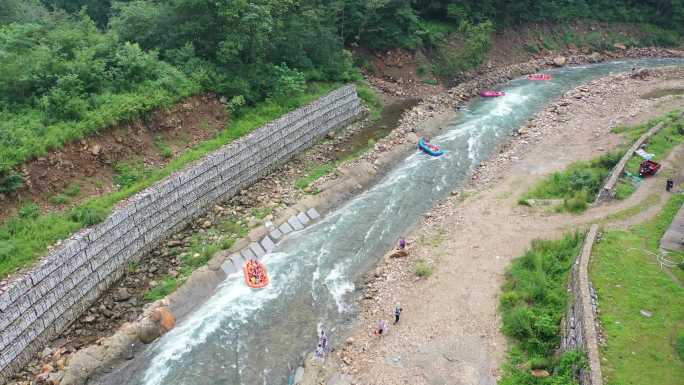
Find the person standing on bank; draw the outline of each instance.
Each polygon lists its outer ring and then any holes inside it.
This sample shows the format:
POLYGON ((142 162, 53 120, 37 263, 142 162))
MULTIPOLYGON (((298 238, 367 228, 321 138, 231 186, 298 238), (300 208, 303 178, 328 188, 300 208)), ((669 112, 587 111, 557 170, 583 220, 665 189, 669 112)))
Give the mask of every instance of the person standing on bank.
POLYGON ((395 307, 394 313, 395 317, 395 324, 397 324, 399 322, 400 318, 400 316, 403 310, 400 305, 401 304, 397 304, 395 307))

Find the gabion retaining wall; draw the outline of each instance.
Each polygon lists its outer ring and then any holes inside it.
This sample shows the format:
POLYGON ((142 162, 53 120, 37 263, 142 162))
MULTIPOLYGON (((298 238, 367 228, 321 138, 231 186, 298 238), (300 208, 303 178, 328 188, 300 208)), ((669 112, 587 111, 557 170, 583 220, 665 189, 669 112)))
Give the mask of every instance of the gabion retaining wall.
POLYGON ((586 352, 588 361, 588 367, 580 371, 579 381, 581 385, 603 385, 599 355, 597 326, 596 297, 589 278, 588 269, 593 245, 598 235, 598 227, 595 223, 590 229, 585 239, 581 253, 577 258, 571 272, 568 290, 570 294, 570 303, 562 325, 560 350, 563 352, 571 350, 580 350, 586 352))
POLYGON ((313 144, 321 136, 332 130, 350 123, 361 115, 363 110, 354 85, 349 85, 339 89, 258 129, 249 135, 221 148, 195 164, 138 194, 115 210, 103 223, 80 232, 62 243, 29 272, 14 280, 0 296, 0 383, 4 383, 73 321, 115 282, 121 278, 128 263, 201 214, 216 201, 228 198, 267 174, 280 163, 313 144))

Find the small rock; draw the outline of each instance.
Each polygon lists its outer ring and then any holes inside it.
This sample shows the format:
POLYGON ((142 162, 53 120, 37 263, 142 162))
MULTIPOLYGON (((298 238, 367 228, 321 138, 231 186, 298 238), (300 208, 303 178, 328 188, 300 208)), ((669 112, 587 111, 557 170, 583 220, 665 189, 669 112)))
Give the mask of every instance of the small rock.
POLYGON ((613 47, 621 50, 625 50, 628 48, 623 44, 617 43, 613 45, 613 47))
POLYGON ((122 288, 118 288, 114 296, 114 300, 118 302, 122 302, 127 300, 131 298, 132 295, 130 293, 127 288, 123 287, 122 288))
POLYGON ((539 369, 535 369, 531 371, 531 373, 534 377, 541 378, 545 378, 550 376, 550 374, 548 371, 539 369))
POLYGON ((86 323, 91 323, 95 321, 96 317, 92 315, 90 315, 86 317, 85 318, 83 322, 86 323))
POLYGON ((207 229, 208 229, 212 226, 212 222, 209 220, 207 220, 202 223, 202 228, 207 229))
POLYGON ((53 354, 53 350, 48 347, 46 347, 40 354, 41 359, 44 359, 53 354))
POLYGON ((97 144, 90 148, 90 151, 92 155, 96 156, 100 155, 101 151, 102 151, 102 147, 101 146, 97 144))
POLYGON ((347 338, 345 342, 347 346, 353 345, 355 341, 353 337, 348 337, 350 338, 347 338))

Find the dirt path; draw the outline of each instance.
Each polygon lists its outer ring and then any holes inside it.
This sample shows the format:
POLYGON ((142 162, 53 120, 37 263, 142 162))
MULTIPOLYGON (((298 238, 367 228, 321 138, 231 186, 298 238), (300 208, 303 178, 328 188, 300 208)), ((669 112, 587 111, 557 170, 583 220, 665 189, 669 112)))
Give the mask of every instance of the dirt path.
MULTIPOLYGON (((616 216, 622 226, 641 221, 655 214, 665 201, 664 184, 658 177, 648 180, 628 199, 592 208, 582 215, 556 214, 537 208, 533 209, 517 205, 518 198, 543 176, 562 169, 572 162, 591 159, 618 146, 623 138, 609 131, 616 123, 631 124, 642 122, 673 109, 684 107, 684 100, 670 97, 657 100, 643 100, 639 95, 652 90, 684 86, 684 80, 679 74, 646 81, 606 79, 597 82, 582 100, 565 106, 560 114, 552 111, 558 106, 551 106, 523 130, 523 137, 515 140, 495 159, 486 164, 478 173, 472 189, 447 199, 429 213, 409 238, 411 258, 387 260, 378 267, 368 282, 358 327, 346 344, 333 355, 332 366, 354 378, 354 384, 496 384, 501 364, 505 357, 506 341, 499 329, 498 296, 505 272, 511 260, 523 254, 534 239, 559 237, 564 231, 583 228, 586 224, 641 204, 643 210, 616 216), (393 308, 398 302, 404 309, 400 324, 390 327, 389 335, 379 338, 371 333, 380 318, 391 320, 393 308), (410 268, 418 258, 435 265, 435 273, 427 279, 417 279, 410 268)), ((665 165, 665 170, 683 159, 684 148, 680 147, 665 165)))

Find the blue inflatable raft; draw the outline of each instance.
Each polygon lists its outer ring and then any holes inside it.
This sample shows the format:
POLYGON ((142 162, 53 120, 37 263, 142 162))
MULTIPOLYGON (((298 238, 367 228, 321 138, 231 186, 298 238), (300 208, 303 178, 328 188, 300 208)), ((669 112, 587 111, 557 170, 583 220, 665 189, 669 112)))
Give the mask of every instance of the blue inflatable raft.
POLYGON ((432 156, 436 157, 440 156, 444 154, 444 151, 439 148, 438 146, 432 145, 430 143, 426 143, 423 138, 421 138, 418 143, 418 145, 419 149, 428 154, 432 156))

